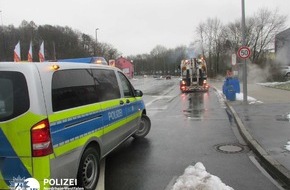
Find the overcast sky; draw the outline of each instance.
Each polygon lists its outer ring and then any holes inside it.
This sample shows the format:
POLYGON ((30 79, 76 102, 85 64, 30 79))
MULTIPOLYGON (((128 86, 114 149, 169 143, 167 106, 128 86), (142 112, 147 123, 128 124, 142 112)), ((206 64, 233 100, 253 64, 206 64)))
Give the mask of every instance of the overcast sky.
MULTIPOLYGON (((90 35, 95 38, 95 32, 98 27, 99 29, 97 33, 98 41, 109 43, 122 52, 124 56, 148 53, 157 45, 161 45, 167 48, 174 48, 181 45, 187 45, 195 39, 195 28, 199 23, 204 21, 208 18, 218 18, 225 24, 241 19, 241 0, 45 0, 0 0, 1 19, 4 25, 12 24, 17 28, 23 20, 33 21, 38 25, 42 25, 47 24, 51 25, 68 26, 79 31, 90 35)), ((267 8, 271 10, 278 8, 281 14, 288 16, 287 27, 290 27, 290 0, 245 0, 246 6, 246 15, 253 15, 259 8, 267 8)))

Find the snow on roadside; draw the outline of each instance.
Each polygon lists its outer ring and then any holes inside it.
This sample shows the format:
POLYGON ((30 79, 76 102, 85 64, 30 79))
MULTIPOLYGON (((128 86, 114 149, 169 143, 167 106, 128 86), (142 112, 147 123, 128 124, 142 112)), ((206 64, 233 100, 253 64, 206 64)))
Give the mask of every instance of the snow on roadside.
POLYGON ((285 146, 284 146, 286 150, 290 151, 290 142, 289 140, 285 146))
MULTIPOLYGON (((244 101, 243 100, 243 93, 236 93, 236 100, 244 101)), ((247 98, 249 102, 256 102, 257 100, 255 98, 248 96, 247 98)))
MULTIPOLYGON (((263 103, 263 102, 256 99, 252 97, 248 96, 247 99, 249 103, 250 104, 260 103, 259 104, 263 103)), ((243 101, 243 93, 236 93, 236 101, 243 101)), ((219 97, 224 96, 224 99, 225 97, 222 91, 218 89, 216 89, 218 93, 218 94, 221 96, 219 97)))
MULTIPOLYGON (((258 100, 252 97, 248 96, 247 95, 247 99, 249 103, 249 104, 262 103, 264 103, 262 101, 258 101, 258 100)), ((243 101, 243 93, 236 93, 236 100, 239 101, 243 101)))
MULTIPOLYGON (((287 82, 272 82, 258 83, 255 84, 263 86, 268 87, 273 87, 281 85, 285 85, 290 84, 290 81, 285 81, 287 82)), ((252 97, 249 96, 247 97, 249 104, 259 104, 263 103, 263 102, 256 99, 252 97)), ((236 93, 236 101, 243 101, 243 94, 242 92, 240 93, 236 93)), ((217 87, 216 90, 217 90, 219 94, 223 94, 217 87)))
POLYGON ((186 168, 183 175, 178 177, 176 181, 171 190, 233 190, 233 188, 223 183, 220 178, 211 174, 207 172, 205 167, 200 161, 193 166, 191 165, 186 168))
POLYGON ((263 86, 271 87, 279 85, 287 84, 290 83, 290 81, 285 81, 287 82, 272 82, 258 83, 256 84, 263 86))

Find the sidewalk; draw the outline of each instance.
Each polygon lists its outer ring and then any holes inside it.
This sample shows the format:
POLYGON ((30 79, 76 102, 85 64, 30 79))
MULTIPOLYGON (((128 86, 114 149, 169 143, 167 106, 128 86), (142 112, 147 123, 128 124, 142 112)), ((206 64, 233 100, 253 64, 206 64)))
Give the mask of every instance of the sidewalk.
MULTIPOLYGON (((245 139, 251 148, 266 166, 271 173, 277 176, 286 186, 290 187, 290 112, 290 91, 281 90, 262 86, 257 84, 248 84, 248 96, 257 100, 249 103, 251 104, 244 104, 243 101, 226 101, 226 104, 231 111, 235 119, 241 134, 245 139)), ((210 81, 210 85, 216 89, 221 90, 223 85, 223 81, 215 81, 210 81)), ((243 88, 241 84, 241 92, 243 88)))

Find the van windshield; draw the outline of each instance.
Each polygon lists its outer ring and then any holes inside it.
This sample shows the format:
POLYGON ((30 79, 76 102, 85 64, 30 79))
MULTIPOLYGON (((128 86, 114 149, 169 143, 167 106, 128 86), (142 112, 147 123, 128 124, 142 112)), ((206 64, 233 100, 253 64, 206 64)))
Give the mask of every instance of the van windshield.
POLYGON ((0 71, 0 122, 8 120, 18 116, 26 112, 29 108, 29 99, 27 83, 25 78, 23 74, 19 72, 7 71, 0 71))

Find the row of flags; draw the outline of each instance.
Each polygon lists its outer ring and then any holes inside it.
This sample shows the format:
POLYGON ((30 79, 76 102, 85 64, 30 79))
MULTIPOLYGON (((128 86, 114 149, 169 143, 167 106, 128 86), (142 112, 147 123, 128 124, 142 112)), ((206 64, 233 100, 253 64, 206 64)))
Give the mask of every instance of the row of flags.
MULTIPOLYGON (((14 51, 14 62, 20 62, 21 60, 21 59, 20 42, 20 40, 16 45, 14 51)), ((44 42, 43 40, 40 46, 40 49, 38 54, 39 58, 39 62, 44 62, 45 58, 44 53, 44 42)), ((32 42, 30 42, 28 54, 28 60, 26 61, 31 62, 33 61, 32 46, 32 42)))

